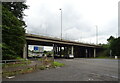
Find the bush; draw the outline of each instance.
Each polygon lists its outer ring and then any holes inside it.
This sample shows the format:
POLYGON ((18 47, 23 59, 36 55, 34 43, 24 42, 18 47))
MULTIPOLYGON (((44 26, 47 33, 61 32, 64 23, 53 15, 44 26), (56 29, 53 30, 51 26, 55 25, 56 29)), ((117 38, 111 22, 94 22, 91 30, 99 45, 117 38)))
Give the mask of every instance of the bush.
POLYGON ((40 66, 39 69, 41 70, 43 70, 47 67, 43 66, 40 66))

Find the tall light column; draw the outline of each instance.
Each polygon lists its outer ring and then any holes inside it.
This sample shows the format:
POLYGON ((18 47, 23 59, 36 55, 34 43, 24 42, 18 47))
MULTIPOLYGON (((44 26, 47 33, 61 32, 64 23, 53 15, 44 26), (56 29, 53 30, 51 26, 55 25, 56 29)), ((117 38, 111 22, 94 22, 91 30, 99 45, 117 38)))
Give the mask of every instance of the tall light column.
POLYGON ((61 41, 62 39, 62 9, 61 8, 59 9, 61 12, 61 41))
POLYGON ((96 24, 96 46, 98 43, 98 26, 96 24))

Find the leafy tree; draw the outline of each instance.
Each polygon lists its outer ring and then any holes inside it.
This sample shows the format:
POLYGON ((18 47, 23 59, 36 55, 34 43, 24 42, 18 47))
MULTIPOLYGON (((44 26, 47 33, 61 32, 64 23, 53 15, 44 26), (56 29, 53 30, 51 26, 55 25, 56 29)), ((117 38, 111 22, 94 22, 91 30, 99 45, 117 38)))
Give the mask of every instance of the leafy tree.
POLYGON ((120 37, 115 39, 114 39, 112 43, 111 42, 111 47, 110 48, 112 51, 113 56, 120 56, 120 37))
POLYGON ((107 39, 108 43, 103 45, 103 47, 105 51, 105 55, 108 56, 110 55, 110 50, 112 50, 112 56, 120 56, 120 50, 119 52, 120 48, 120 36, 119 38, 115 38, 112 36, 111 36, 107 39))
POLYGON ((2 43, 3 41, 2 46, 2 51, 3 59, 14 59, 19 56, 20 57, 22 57, 23 45, 24 47, 25 39, 25 26, 26 26, 24 21, 22 20, 24 15, 23 12, 23 10, 27 8, 27 6, 23 3, 25 2, 5 2, 3 3, 2 4, 2 43))
POLYGON ((111 37, 106 40, 109 42, 109 43, 113 41, 115 38, 113 36, 109 36, 111 37))
POLYGON ((115 39, 113 36, 110 36, 107 40, 108 41, 109 51, 112 47, 111 46, 115 39))
POLYGON ((108 43, 106 44, 101 45, 103 46, 104 50, 102 54, 104 55, 102 56, 110 56, 110 49, 112 52, 112 56, 120 56, 120 37, 118 38, 116 38, 112 36, 111 36, 107 39, 108 43))

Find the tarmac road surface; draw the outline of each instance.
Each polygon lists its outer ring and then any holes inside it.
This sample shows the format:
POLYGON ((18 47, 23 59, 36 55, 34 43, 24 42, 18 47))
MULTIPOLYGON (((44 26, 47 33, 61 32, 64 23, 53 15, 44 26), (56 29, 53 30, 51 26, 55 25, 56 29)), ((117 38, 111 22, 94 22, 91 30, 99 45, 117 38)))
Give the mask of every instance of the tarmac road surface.
POLYGON ((64 63, 66 65, 63 67, 53 68, 51 69, 41 70, 34 72, 26 74, 23 74, 17 75, 13 78, 9 79, 7 78, 3 78, 3 81, 118 81, 118 60, 110 59, 90 59, 80 58, 76 58, 74 59, 55 59, 56 61, 64 63))

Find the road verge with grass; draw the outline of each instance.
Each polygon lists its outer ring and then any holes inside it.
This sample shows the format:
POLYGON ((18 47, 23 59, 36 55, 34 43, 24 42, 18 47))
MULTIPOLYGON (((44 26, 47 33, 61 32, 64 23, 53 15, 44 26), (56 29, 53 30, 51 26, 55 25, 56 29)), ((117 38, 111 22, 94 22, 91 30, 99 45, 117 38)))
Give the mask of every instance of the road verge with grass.
POLYGON ((44 70, 49 68, 53 68, 60 67, 64 66, 64 64, 53 60, 52 58, 44 58, 34 61, 29 61, 31 60, 26 61, 28 60, 24 61, 11 63, 3 64, 2 69, 3 67, 2 76, 3 77, 8 77, 13 76, 19 74, 23 74, 32 72, 38 70, 44 70))

